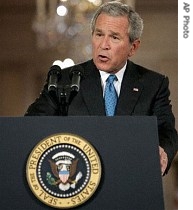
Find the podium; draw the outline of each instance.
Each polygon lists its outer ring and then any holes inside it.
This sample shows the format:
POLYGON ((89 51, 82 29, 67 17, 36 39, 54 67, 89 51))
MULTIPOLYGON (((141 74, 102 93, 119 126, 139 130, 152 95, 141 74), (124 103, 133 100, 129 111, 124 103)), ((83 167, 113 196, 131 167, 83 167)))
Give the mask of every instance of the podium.
POLYGON ((164 206, 161 171, 160 166, 158 145, 157 122, 156 117, 142 116, 124 116, 108 117, 100 116, 72 117, 0 117, 0 183, 0 209, 7 210, 37 210, 54 209, 54 207, 47 205, 39 200, 32 192, 29 186, 26 176, 26 165, 30 154, 34 147, 43 139, 51 135, 61 133, 75 134, 87 140, 96 150, 100 158, 101 164, 101 179, 98 187, 92 196, 84 203, 71 209, 91 210, 163 210, 164 206))

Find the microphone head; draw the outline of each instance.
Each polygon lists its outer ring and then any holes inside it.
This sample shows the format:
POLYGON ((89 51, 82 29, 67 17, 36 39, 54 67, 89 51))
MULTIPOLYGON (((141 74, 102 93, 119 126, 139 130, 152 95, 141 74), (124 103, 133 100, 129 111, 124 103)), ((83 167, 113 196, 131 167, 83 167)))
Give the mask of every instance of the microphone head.
POLYGON ((83 67, 79 65, 76 65, 72 67, 69 73, 69 76, 71 80, 73 75, 73 74, 77 74, 81 77, 85 76, 84 75, 84 71, 83 67))
POLYGON ((48 73, 48 90, 50 93, 54 93, 54 94, 56 93, 58 84, 57 84, 59 80, 61 77, 61 68, 59 66, 55 65, 53 65, 52 67, 51 65, 50 71, 48 73))
POLYGON ((55 74, 55 76, 56 74, 59 79, 61 75, 61 68, 57 65, 53 65, 52 67, 51 65, 49 72, 48 71, 48 76, 53 75, 55 74))

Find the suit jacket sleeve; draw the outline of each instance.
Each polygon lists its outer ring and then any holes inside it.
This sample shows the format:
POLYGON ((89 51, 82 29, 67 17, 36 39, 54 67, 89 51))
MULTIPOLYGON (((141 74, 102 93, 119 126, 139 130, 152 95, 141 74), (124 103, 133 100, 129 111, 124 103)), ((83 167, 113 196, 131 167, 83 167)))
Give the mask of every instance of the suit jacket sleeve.
POLYGON ((52 97, 50 95, 48 92, 47 88, 47 84, 46 84, 43 89, 39 96, 35 101, 35 102, 31 104, 28 108, 26 114, 25 112, 25 116, 56 116, 60 115, 58 105, 56 100, 52 97))
POLYGON ((163 80, 161 85, 156 96, 155 101, 153 108, 153 114, 157 116, 158 124, 159 143, 162 148, 164 148, 164 149, 168 156, 168 165, 166 169, 165 173, 167 173, 169 169, 177 150, 177 132, 175 128, 175 120, 174 116, 172 112, 172 109, 169 98, 170 92, 168 86, 169 86, 169 82, 167 77, 166 76, 163 80))

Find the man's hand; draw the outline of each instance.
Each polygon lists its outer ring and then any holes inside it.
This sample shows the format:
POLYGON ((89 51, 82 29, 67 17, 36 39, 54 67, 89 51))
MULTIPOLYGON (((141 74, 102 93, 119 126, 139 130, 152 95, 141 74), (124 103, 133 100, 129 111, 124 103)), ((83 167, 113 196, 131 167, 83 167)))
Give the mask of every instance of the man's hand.
POLYGON ((162 147, 159 146, 160 161, 161 171, 162 175, 163 175, 166 169, 168 163, 168 159, 167 155, 162 147))

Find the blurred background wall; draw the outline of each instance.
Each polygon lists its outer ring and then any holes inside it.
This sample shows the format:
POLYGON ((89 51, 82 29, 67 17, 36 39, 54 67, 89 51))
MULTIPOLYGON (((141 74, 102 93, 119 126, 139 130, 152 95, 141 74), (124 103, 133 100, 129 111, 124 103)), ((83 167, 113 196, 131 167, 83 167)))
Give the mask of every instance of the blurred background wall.
MULTIPOLYGON (((65 0, 61 1, 57 0, 7 0, 0 2, 0 25, 1 29, 0 36, 0 80, 1 84, 0 93, 0 116, 23 116, 27 108, 38 96, 45 81, 47 72, 55 60, 59 60, 63 61, 67 58, 71 58, 76 64, 91 58, 90 31, 88 25, 94 10, 105 0, 65 0), (67 10, 60 10, 62 17, 56 13, 57 6, 64 6, 63 9, 67 8, 67 10)), ((178 2, 175 0, 147 0, 122 0, 124 2, 132 5, 144 20, 144 31, 141 46, 137 53, 132 59, 135 62, 146 67, 167 75, 170 81, 170 85, 172 105, 176 120, 176 129, 178 120, 178 20, 178 2)), ((164 194, 166 210, 177 210, 177 184, 178 176, 177 169, 178 162, 176 157, 169 174, 163 178, 164 194)))

